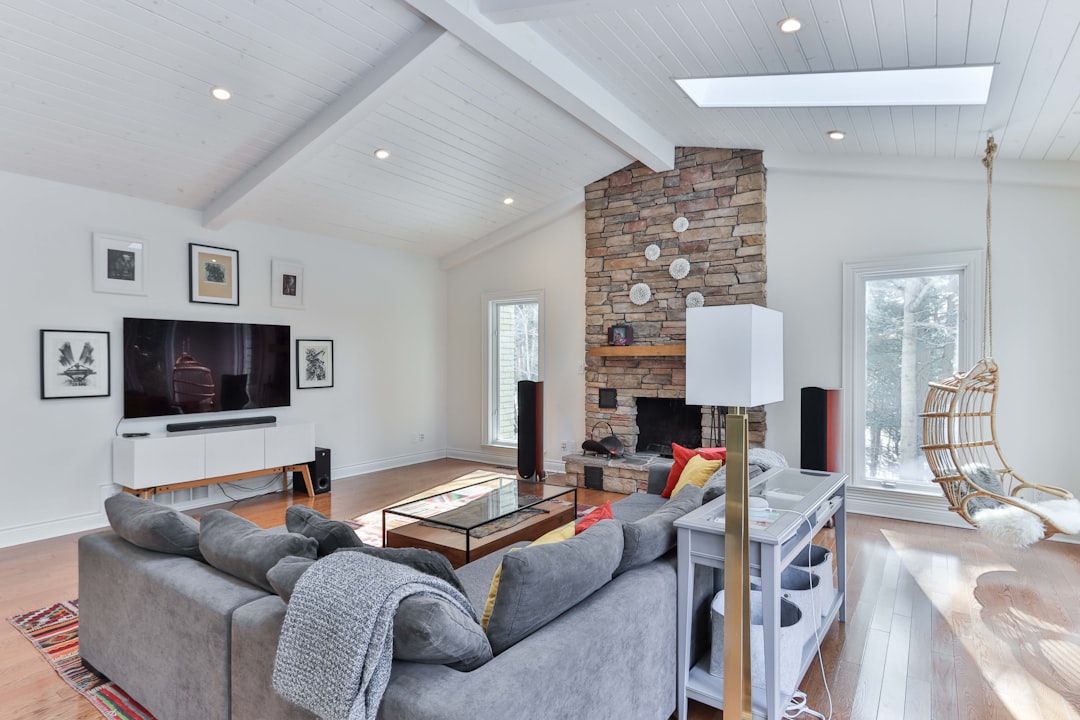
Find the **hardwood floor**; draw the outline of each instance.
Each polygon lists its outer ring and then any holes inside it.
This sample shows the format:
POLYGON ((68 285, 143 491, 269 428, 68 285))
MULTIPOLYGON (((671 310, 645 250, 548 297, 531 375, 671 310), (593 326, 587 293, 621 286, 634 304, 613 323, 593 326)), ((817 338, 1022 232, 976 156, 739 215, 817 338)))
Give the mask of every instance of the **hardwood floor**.
MULTIPOLYGON (((849 514, 849 580, 848 623, 835 623, 824 639, 822 652, 836 720, 989 720, 1000 718, 1080 719, 1080 608, 1076 590, 1080 575, 1080 546, 1046 542, 1024 551, 1003 551, 984 544, 976 532, 849 514)), ((49 665, 7 622, 0 624, 0 718, 17 720, 33 718, 95 720, 101 715, 59 679, 49 665)), ((76 534, 0 550, 0 611, 4 618, 77 595, 76 534)), ((335 481, 331 494, 294 499, 336 519, 350 519, 486 466, 463 461, 442 460, 335 481)), ((293 496, 279 493, 222 505, 266 528, 281 524, 293 496)), ((829 711, 820 671, 813 665, 802 685, 814 710, 829 711)), ((691 702, 692 720, 718 720, 722 712, 691 702)), ((580 502, 597 505, 616 494, 579 490, 580 502)), ((830 544, 829 530, 817 542, 830 544)))

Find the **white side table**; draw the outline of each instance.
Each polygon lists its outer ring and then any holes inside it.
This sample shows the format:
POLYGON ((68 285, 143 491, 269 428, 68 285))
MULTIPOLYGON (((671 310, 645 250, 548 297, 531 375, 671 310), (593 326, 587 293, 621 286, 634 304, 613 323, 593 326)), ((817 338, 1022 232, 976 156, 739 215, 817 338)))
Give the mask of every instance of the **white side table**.
MULTIPOLYGON (((800 665, 799 678, 804 675, 818 649, 818 643, 835 619, 846 621, 846 474, 783 468, 775 468, 750 481, 750 496, 765 496, 773 509, 782 510, 772 522, 750 523, 750 574, 760 577, 762 587, 765 688, 753 687, 753 717, 780 720, 791 698, 778 683, 779 666, 780 573, 809 543, 830 518, 835 517, 837 588, 831 604, 820 618, 814 618, 816 632, 804 646, 800 665)), ((686 720, 688 700, 693 699, 717 708, 723 708, 723 678, 709 674, 709 651, 704 652, 700 658, 691 658, 691 639, 694 634, 695 567, 702 564, 716 569, 724 566, 724 500, 722 496, 674 522, 678 533, 678 644, 677 707, 679 720, 686 720)))

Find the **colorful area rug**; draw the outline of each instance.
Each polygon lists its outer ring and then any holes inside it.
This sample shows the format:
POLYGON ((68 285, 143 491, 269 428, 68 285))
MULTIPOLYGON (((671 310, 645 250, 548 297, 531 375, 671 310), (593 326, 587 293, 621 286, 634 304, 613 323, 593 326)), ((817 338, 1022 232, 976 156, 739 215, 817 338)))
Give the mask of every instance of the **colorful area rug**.
POLYGON ((83 665, 79 652, 78 629, 78 600, 74 599, 8 618, 10 623, 33 644, 67 684, 84 697, 105 717, 120 720, 154 720, 153 716, 116 685, 83 665))
MULTIPOLYGON (((410 503, 408 510, 412 515, 427 517, 463 507, 479 497, 488 493, 488 489, 465 487, 500 477, 507 477, 507 474, 493 471, 477 470, 454 480, 393 503, 394 506, 410 503), (448 497, 431 500, 429 496, 448 493, 448 497)), ((383 543, 383 514, 381 509, 354 518, 351 523, 356 529, 358 537, 367 545, 381 547, 383 543)), ((473 537, 481 537, 513 526, 529 518, 525 515, 519 518, 503 518, 478 531, 473 529, 473 537)), ((390 514, 387 520, 390 529, 417 521, 412 519, 390 514)), ((592 510, 592 506, 577 505, 576 516, 580 517, 592 510)), ((552 503, 570 505, 570 501, 555 499, 552 503)))

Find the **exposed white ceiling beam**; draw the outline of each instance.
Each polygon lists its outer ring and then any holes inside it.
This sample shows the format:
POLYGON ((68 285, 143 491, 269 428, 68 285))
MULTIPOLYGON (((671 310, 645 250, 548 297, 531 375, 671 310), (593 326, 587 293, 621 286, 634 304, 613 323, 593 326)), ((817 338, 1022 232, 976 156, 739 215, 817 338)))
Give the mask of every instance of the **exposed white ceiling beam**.
POLYGON ((477 0, 477 6, 480 12, 495 23, 523 22, 560 17, 567 17, 596 14, 611 11, 661 7, 676 4, 674 0, 481 0, 477 0))
POLYGON ((605 88, 559 52, 531 28, 521 24, 497 25, 475 9, 469 0, 405 0, 408 4, 455 35, 474 50, 521 81, 577 119, 625 154, 640 161, 656 173, 674 169, 674 144, 605 88))
POLYGON ((428 23, 376 67, 362 77, 315 117, 267 155, 263 160, 216 197, 203 209, 203 226, 219 230, 238 214, 244 202, 289 166, 296 166, 327 148, 365 116, 376 109, 411 80, 459 45, 458 40, 438 26, 428 23))

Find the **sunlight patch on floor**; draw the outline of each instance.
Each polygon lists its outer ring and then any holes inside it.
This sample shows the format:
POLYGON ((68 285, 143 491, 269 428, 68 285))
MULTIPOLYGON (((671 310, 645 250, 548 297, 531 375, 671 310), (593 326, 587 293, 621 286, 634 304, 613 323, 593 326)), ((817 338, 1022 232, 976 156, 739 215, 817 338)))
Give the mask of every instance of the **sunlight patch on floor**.
POLYGON ((1039 585, 1037 581, 1025 579, 1019 569, 983 546, 964 548, 960 545, 944 548, 934 544, 934 540, 917 534, 881 529, 882 533, 918 586, 949 626, 1003 706, 1017 720, 1037 717, 1046 720, 1080 720, 1080 636, 1069 628, 1033 614, 1024 607, 1026 587, 1039 585), (971 562, 971 555, 978 556, 979 562, 971 562))

